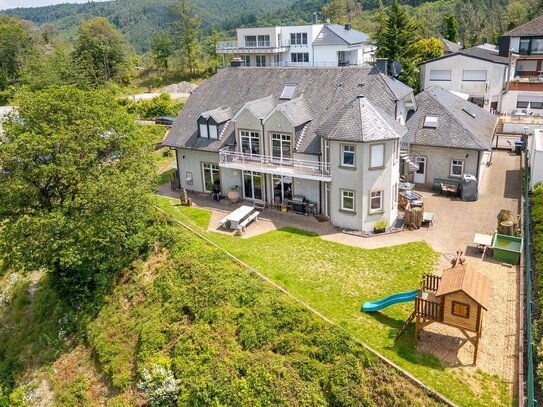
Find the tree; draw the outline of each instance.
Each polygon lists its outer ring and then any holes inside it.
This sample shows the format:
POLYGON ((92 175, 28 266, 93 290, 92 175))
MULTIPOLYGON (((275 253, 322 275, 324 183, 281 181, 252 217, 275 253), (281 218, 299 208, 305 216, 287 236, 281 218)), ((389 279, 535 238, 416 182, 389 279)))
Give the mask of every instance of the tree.
POLYGON ((373 44, 378 48, 382 45, 386 38, 385 33, 387 18, 386 9, 382 1, 383 0, 379 0, 379 7, 375 18, 377 26, 376 30, 370 35, 373 44))
POLYGON ((418 80, 416 71, 416 67, 413 61, 415 54, 414 44, 418 39, 417 30, 417 26, 411 19, 404 8, 399 4, 397 0, 394 0, 390 8, 388 15, 384 24, 379 30, 375 37, 375 42, 377 46, 376 56, 388 59, 389 64, 396 60, 402 64, 403 71, 399 78, 414 88, 418 80))
POLYGON ((34 40, 30 31, 30 27, 21 20, 19 18, 0 16, 0 91, 5 91, 8 87, 17 83, 20 77, 21 68, 27 55, 34 51, 34 40))
POLYGON ((162 32, 153 34, 152 45, 152 53, 154 61, 157 67, 163 69, 168 70, 168 63, 169 59, 173 52, 174 45, 169 34, 166 32, 162 32))
POLYGON ((137 130, 133 117, 108 93, 101 91, 84 91, 68 86, 36 92, 24 92, 20 95, 17 115, 5 123, 5 132, 0 141, 0 166, 3 170, 0 185, 0 255, 4 262, 3 266, 21 270, 35 270, 41 268, 48 270, 61 293, 66 295, 74 302, 85 300, 90 294, 107 289, 116 272, 125 267, 145 248, 147 227, 150 223, 149 203, 147 196, 153 173, 146 142, 137 130))
POLYGON ((414 61, 417 66, 422 62, 431 59, 437 58, 443 55, 443 46, 442 42, 438 39, 433 37, 428 39, 420 39, 414 43, 413 47, 414 51, 414 61))
POLYGON ((324 17, 328 19, 333 23, 344 24, 352 21, 354 17, 358 15, 362 10, 362 6, 354 0, 331 0, 331 2, 323 7, 321 12, 324 17))
POLYGON ((172 23, 174 30, 174 34, 177 38, 178 42, 184 62, 191 75, 195 74, 196 64, 201 51, 199 40, 200 34, 200 30, 202 23, 200 16, 196 13, 193 5, 187 0, 180 0, 172 6, 173 13, 178 17, 178 21, 172 23))
POLYGON ((75 41, 74 48, 74 59, 82 68, 86 73, 90 80, 97 85, 113 79, 119 80, 124 72, 128 59, 125 44, 121 36, 109 22, 106 18, 97 17, 82 23, 79 30, 79 34, 75 41))
POLYGON ((208 64, 208 70, 211 75, 214 74, 221 64, 222 59, 220 55, 216 51, 216 44, 220 41, 221 37, 219 33, 216 29, 213 29, 210 35, 206 39, 207 48, 206 46, 207 53, 208 64))
POLYGON ((457 43, 458 41, 458 21, 455 17, 454 15, 448 15, 444 17, 444 38, 452 42, 457 43))

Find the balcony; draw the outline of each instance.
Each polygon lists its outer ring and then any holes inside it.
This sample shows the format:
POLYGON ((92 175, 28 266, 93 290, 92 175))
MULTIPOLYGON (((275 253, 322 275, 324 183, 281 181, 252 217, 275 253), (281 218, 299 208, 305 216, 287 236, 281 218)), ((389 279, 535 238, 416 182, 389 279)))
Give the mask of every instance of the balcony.
POLYGON ((222 168, 228 168, 240 170, 254 171, 268 174, 272 174, 312 180, 331 182, 330 168, 330 164, 318 161, 279 158, 257 154, 245 153, 235 151, 221 150, 219 166, 222 168))
POLYGON ((280 53, 288 51, 290 47, 290 42, 285 42, 276 44, 272 44, 268 42, 261 43, 253 42, 245 42, 245 44, 240 44, 236 41, 224 41, 216 43, 216 52, 219 54, 251 54, 280 53))
POLYGON ((543 77, 539 76, 532 77, 516 77, 509 82, 509 91, 543 91, 543 77))

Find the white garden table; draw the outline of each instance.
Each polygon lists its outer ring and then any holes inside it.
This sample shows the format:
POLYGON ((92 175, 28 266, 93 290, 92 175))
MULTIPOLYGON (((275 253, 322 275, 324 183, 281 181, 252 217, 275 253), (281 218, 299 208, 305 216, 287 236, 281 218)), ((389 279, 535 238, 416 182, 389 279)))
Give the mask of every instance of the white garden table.
POLYGON ((238 228, 240 223, 254 211, 254 208, 249 206, 242 206, 235 210, 226 216, 223 220, 230 223, 229 228, 233 230, 238 228))

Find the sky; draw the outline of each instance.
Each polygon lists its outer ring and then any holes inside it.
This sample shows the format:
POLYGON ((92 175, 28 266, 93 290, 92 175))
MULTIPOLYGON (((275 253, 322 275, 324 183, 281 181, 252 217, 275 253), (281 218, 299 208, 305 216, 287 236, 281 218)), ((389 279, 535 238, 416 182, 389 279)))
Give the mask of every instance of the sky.
POLYGON ((36 7, 55 4, 66 3, 85 3, 89 0, 0 0, 0 10, 12 8, 23 7, 36 7))

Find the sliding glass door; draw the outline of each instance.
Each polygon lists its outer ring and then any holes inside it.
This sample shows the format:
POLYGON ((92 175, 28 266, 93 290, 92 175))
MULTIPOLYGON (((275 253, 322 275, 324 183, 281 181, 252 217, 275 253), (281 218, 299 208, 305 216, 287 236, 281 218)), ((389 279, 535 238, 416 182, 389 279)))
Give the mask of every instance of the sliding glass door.
POLYGON ((272 178, 273 182, 274 196, 274 201, 278 203, 278 202, 282 202, 286 199, 292 199, 292 177, 277 175, 273 175, 272 178))
POLYGON ((263 199, 262 186, 262 174, 258 172, 247 171, 243 171, 243 190, 244 198, 250 199, 261 200, 263 199))

